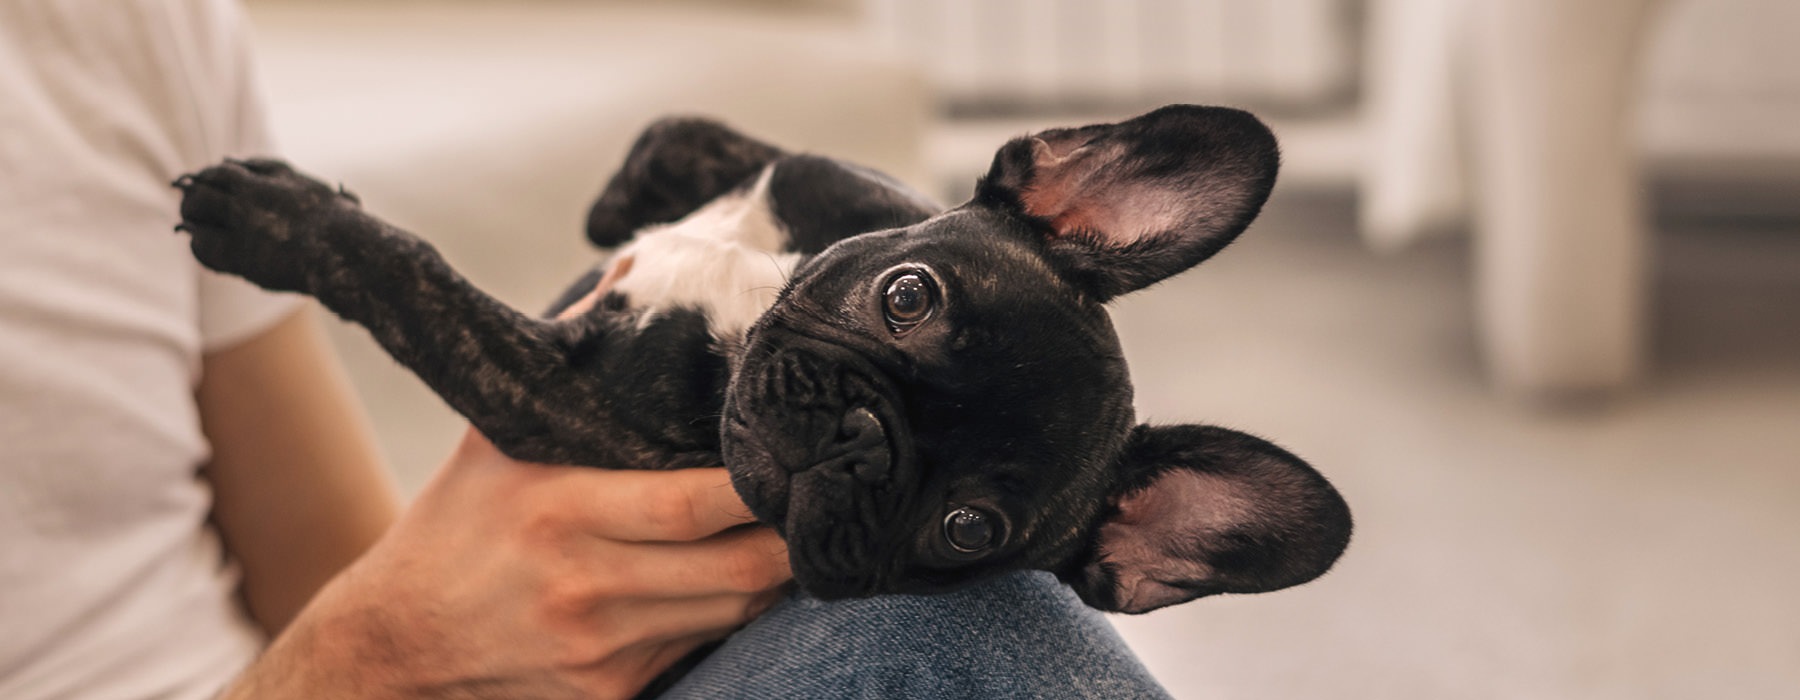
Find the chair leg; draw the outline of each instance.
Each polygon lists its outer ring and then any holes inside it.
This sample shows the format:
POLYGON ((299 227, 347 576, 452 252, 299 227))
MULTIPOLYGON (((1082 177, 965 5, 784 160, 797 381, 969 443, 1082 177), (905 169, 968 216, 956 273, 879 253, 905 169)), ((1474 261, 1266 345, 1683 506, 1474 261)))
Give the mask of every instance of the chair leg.
POLYGON ((1478 0, 1471 9, 1472 56, 1470 91, 1475 218, 1478 324, 1487 361, 1496 384, 1509 393, 1553 396, 1623 389, 1642 368, 1648 240, 1633 125, 1641 37, 1655 0, 1478 0))

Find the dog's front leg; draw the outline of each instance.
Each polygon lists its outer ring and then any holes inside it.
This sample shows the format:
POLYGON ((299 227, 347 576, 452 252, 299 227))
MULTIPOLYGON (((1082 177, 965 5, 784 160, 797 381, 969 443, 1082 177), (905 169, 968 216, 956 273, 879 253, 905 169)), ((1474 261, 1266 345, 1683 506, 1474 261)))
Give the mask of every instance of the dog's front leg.
MULTIPOLYGON (((567 338, 572 328, 526 316, 475 288, 451 268, 429 244, 364 212, 354 196, 302 175, 280 161, 229 161, 175 181, 184 194, 179 228, 190 233, 193 253, 206 267, 242 277, 265 288, 310 294, 335 313, 366 328, 391 355, 410 369, 509 455, 527 460, 618 464, 635 457, 631 435, 601 435, 608 421, 576 414, 584 403, 575 396, 596 394, 595 377, 570 367, 567 338), (570 444, 581 444, 579 455, 569 452, 570 444)), ((584 332, 605 332, 590 319, 584 319, 584 332)))

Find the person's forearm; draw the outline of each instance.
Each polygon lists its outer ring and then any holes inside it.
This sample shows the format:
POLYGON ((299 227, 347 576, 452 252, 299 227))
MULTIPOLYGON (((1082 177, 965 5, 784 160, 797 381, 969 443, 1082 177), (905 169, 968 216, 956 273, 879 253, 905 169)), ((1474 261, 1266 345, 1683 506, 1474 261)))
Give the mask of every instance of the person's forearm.
POLYGON ((219 695, 219 700, 297 700, 317 698, 352 700, 359 698, 389 698, 405 696, 400 689, 371 674, 370 670, 383 668, 380 663, 373 663, 379 655, 361 647, 354 632, 343 628, 339 619, 330 613, 331 604, 326 604, 315 614, 302 617, 275 639, 265 651, 219 695))
POLYGON ((294 649, 308 645, 292 643, 288 637, 278 640, 218 696, 219 700, 273 700, 323 698, 349 699, 374 696, 365 694, 363 684, 350 680, 354 675, 342 675, 325 672, 318 655, 294 649))
POLYGON ((230 553, 242 568, 244 596, 251 615, 271 636, 277 634, 324 584, 372 544, 397 516, 398 498, 352 391, 314 320, 301 310, 269 330, 241 344, 207 355, 197 400, 213 454, 205 472, 214 490, 213 518, 230 553))

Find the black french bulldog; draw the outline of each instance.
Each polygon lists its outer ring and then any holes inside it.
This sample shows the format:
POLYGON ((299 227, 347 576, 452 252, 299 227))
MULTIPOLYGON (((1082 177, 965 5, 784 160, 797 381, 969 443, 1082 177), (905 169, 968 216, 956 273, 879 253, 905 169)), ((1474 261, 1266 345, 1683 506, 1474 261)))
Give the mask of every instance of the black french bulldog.
POLYGON ((229 161, 180 179, 182 224, 201 263, 271 289, 303 292, 363 327, 506 453, 518 459, 613 468, 676 468, 724 464, 753 513, 787 537, 796 581, 819 598, 944 591, 1021 568, 1051 570, 1097 609, 1138 613, 1212 594, 1268 591, 1303 583, 1325 573, 1346 547, 1352 524, 1346 504, 1319 472, 1270 442, 1220 427, 1137 425, 1127 369, 1103 303, 1185 270, 1216 253, 1249 225, 1271 191, 1279 162, 1275 138, 1254 116, 1233 109, 1172 105, 1121 123, 1052 130, 1013 140, 1000 149, 971 202, 947 211, 878 172, 828 158, 788 153, 702 119, 668 119, 649 127, 591 209, 587 235, 615 254, 555 304, 560 310, 605 281, 610 290, 590 312, 562 320, 534 320, 469 285, 424 242, 365 213, 355 198, 271 160, 229 161))

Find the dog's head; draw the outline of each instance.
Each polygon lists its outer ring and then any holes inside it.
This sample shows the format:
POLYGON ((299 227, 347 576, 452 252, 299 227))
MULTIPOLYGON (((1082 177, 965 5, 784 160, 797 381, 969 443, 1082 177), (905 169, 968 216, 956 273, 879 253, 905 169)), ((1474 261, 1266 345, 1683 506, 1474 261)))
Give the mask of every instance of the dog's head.
POLYGON ((1012 570, 1053 570, 1097 608, 1138 613, 1209 594, 1274 590, 1311 580, 1329 568, 1347 544, 1351 522, 1346 505, 1324 478, 1294 455, 1258 438, 1218 427, 1137 425, 1126 364, 1103 303, 1181 272, 1219 251, 1252 221, 1272 189, 1278 164, 1276 140, 1256 118, 1235 109, 1176 106, 1119 123, 1043 132, 1004 145, 970 203, 912 225, 848 237, 808 260, 746 337, 724 407, 723 452, 736 486, 757 516, 786 534, 796 579, 821 598, 945 590, 1012 570))

